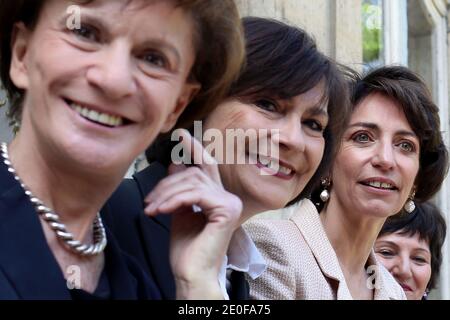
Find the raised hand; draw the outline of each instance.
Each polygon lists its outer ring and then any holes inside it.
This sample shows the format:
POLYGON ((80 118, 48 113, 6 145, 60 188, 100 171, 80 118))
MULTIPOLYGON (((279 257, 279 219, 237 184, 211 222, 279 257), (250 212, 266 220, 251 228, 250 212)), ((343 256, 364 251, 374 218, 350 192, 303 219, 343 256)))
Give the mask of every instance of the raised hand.
POLYGON ((193 167, 172 164, 169 168, 170 175, 161 181, 146 198, 148 205, 145 210, 146 214, 153 216, 159 214, 172 214, 171 245, 170 259, 177 288, 177 298, 184 299, 223 299, 218 280, 218 275, 232 235, 235 229, 239 226, 242 208, 242 201, 236 196, 226 191, 222 185, 217 163, 198 141, 190 135, 188 131, 182 131, 184 153, 187 152, 197 165, 193 167), (201 213, 194 212, 193 206, 201 208, 201 213))

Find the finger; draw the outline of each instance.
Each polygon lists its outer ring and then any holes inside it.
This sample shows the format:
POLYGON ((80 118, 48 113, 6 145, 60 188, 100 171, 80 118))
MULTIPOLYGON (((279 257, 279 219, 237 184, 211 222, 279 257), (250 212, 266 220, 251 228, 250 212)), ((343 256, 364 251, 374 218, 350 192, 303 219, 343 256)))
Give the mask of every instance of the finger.
POLYGON ((161 195, 159 196, 155 196, 153 201, 148 202, 148 206, 145 208, 144 212, 149 214, 151 213, 158 207, 163 203, 177 194, 184 192, 189 192, 197 188, 193 185, 189 183, 184 183, 182 184, 176 184, 174 185, 170 188, 163 190, 161 190, 161 195))
POLYGON ((192 167, 168 176, 159 182, 155 188, 148 194, 144 201, 148 203, 154 201, 160 197, 164 196, 164 193, 175 186, 185 184, 189 184, 196 185, 205 184, 209 185, 212 184, 216 184, 206 174, 196 167, 192 167))
POLYGON ((192 205, 203 201, 200 199, 202 198, 200 190, 193 190, 191 191, 179 193, 175 195, 157 207, 157 211, 160 213, 171 213, 176 211, 182 208, 186 208, 190 212, 192 212, 192 205))
POLYGON ((173 196, 162 203, 155 207, 147 207, 145 213, 150 216, 154 216, 160 214, 172 214, 180 210, 180 209, 184 209, 189 212, 193 213, 192 209, 192 205, 196 203, 200 199, 200 195, 198 191, 194 190, 183 192, 173 196))
POLYGON ((180 134, 181 137, 183 137, 182 142, 183 149, 192 160, 194 164, 200 168, 212 178, 215 182, 221 183, 221 180, 218 168, 217 161, 210 155, 199 141, 193 137, 187 130, 183 130, 180 134))

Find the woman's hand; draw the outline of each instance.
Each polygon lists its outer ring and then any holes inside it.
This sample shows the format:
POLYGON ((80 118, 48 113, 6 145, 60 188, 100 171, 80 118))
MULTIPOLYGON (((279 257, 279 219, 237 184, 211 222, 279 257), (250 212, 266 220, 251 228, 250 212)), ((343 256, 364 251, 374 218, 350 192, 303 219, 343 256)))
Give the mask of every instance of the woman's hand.
POLYGON ((153 216, 159 214, 172 214, 171 247, 170 257, 177 288, 177 298, 184 299, 223 299, 218 280, 218 275, 232 235, 234 231, 239 225, 242 208, 242 202, 238 197, 226 191, 222 185, 217 163, 201 144, 186 131, 182 132, 184 151, 189 154, 195 163, 202 163, 192 167, 172 164, 169 168, 170 175, 161 181, 145 200, 149 204, 145 210, 146 214, 153 216), (197 213, 192 210, 194 205, 200 207, 203 212, 197 213))

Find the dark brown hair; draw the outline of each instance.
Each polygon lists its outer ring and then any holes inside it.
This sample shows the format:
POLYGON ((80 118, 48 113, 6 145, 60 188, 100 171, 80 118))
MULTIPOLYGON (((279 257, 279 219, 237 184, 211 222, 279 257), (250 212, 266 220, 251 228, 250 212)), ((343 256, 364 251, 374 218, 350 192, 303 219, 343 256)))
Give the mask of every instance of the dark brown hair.
MULTIPOLYGON (((327 170, 334 157, 337 142, 339 141, 349 115, 350 108, 347 84, 337 65, 318 50, 315 42, 304 30, 273 19, 254 17, 246 17, 242 19, 244 29, 246 48, 246 62, 240 76, 232 85, 227 97, 242 99, 268 96, 275 99, 288 99, 306 92, 316 86, 320 81, 324 81, 325 92, 323 98, 327 103, 327 109, 329 116, 329 122, 324 132, 325 144, 324 156, 318 169, 301 194, 291 201, 290 204, 294 203, 308 195, 313 186, 317 184, 323 172, 327 170)), ((158 161, 168 165, 170 161, 170 152, 171 142, 166 138, 158 141, 146 151, 148 162, 158 161)))
POLYGON ((355 109, 366 97, 374 93, 380 93, 398 102, 402 109, 412 129, 419 139, 420 145, 420 165, 418 174, 415 181, 416 190, 415 199, 421 202, 427 201, 438 192, 448 171, 449 162, 447 149, 444 143, 440 129, 440 125, 439 110, 433 101, 431 94, 423 80, 413 72, 407 68, 399 66, 390 66, 377 69, 369 73, 362 78, 356 79, 352 94, 352 103, 355 109))
POLYGON ((409 214, 403 214, 389 217, 386 221, 381 230, 378 237, 389 234, 398 233, 402 235, 411 237, 418 234, 419 238, 428 242, 431 255, 431 277, 427 287, 428 291, 434 289, 436 286, 442 262, 442 248, 446 235, 446 223, 438 208, 430 202, 426 202, 424 203, 416 204, 416 210, 409 214))
MULTIPOLYGON (((183 126, 187 123, 191 123, 193 119, 201 117, 209 112, 228 90, 230 85, 236 78, 240 70, 244 56, 244 46, 241 26, 237 9, 233 0, 174 0, 175 5, 182 7, 186 12, 191 15, 196 27, 195 36, 196 59, 190 77, 201 84, 202 88, 180 117, 177 126, 183 126)), ((10 109, 8 113, 11 120, 20 122, 24 92, 14 85, 9 76, 11 60, 11 39, 14 23, 21 21, 31 30, 35 27, 45 0, 0 0, 0 77, 6 89, 10 102, 10 109)), ((85 4, 96 0, 78 0, 78 2, 85 4)))
POLYGON ((289 203, 292 204, 309 195, 314 186, 318 185, 320 178, 332 162, 337 149, 337 145, 343 132, 350 113, 348 90, 347 84, 337 64, 318 50, 316 43, 308 33, 301 29, 276 20, 256 17, 245 17, 243 21, 246 45, 246 65, 238 80, 232 86, 229 96, 241 98, 264 96, 273 97, 277 99, 288 99, 304 93, 316 86, 320 81, 324 81, 325 90, 322 99, 327 102, 327 110, 329 117, 329 122, 324 131, 325 147, 324 154, 318 169, 300 194, 289 203))

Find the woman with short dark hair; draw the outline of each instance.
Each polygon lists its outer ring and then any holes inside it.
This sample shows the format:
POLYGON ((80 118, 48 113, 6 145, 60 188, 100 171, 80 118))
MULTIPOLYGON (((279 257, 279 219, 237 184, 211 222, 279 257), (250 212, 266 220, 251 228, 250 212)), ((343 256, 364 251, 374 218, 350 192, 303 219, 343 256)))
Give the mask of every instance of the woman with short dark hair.
POLYGON ((401 214, 393 216, 387 219, 378 236, 375 246, 375 252, 381 262, 391 273, 405 291, 406 295, 409 300, 416 300, 425 299, 430 291, 436 287, 438 281, 442 259, 442 247, 444 243, 446 235, 446 223, 440 211, 435 205, 430 202, 416 204, 416 209, 410 214, 401 214))
POLYGON ((432 100, 431 95, 423 81, 406 67, 381 67, 360 78, 356 73, 352 92, 353 112, 344 134, 335 160, 329 173, 322 177, 322 187, 314 190, 311 201, 304 199, 289 220, 257 220, 250 222, 247 228, 258 246, 264 253, 269 263, 268 271, 250 284, 253 297, 259 299, 405 299, 405 293, 389 273, 376 259, 373 247, 378 234, 387 218, 401 211, 413 212, 415 201, 427 201, 438 191, 446 175, 448 166, 448 155, 440 130, 439 110, 432 100))
MULTIPOLYGON (((161 295, 154 283, 136 262, 121 251, 112 234, 104 227, 99 211, 122 180, 131 163, 160 133, 169 131, 193 98, 198 97, 188 109, 188 116, 200 116, 213 107, 209 104, 224 93, 239 72, 243 58, 243 43, 237 8, 232 0, 159 0, 155 1, 137 0, 77 0, 0 0, 1 78, 11 101, 9 115, 19 129, 10 145, 1 144, 0 162, 0 299, 158 299, 161 295), (79 15, 80 26, 71 26, 72 14, 79 15)), ((183 297, 212 298, 218 283, 191 282, 190 292, 181 292, 183 297), (209 284, 208 291, 202 289, 209 284)), ((223 233, 227 228, 241 212, 223 212, 223 233)), ((199 273, 215 272, 209 269, 197 269, 199 273)))

